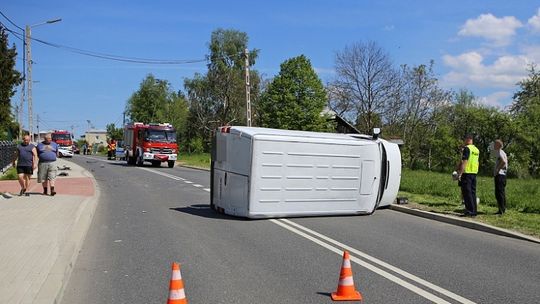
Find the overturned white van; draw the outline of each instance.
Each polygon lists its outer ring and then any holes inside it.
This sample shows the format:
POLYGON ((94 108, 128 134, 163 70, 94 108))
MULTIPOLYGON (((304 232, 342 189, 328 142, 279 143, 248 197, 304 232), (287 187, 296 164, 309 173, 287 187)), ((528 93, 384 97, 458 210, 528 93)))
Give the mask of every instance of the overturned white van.
POLYGON ((292 217, 306 216, 372 214, 376 208, 389 205, 396 199, 401 177, 401 157, 398 145, 366 135, 325 133, 233 126, 221 128, 216 132, 212 152, 211 189, 211 207, 219 212, 237 216, 253 218, 292 217))

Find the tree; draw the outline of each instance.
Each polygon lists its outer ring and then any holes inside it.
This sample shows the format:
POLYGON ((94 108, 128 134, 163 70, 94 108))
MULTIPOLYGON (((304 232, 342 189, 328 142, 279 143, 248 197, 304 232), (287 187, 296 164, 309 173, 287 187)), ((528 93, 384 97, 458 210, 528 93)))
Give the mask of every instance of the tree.
POLYGON ((5 28, 0 23, 0 140, 11 139, 12 135, 17 133, 18 129, 17 125, 13 120, 11 109, 11 103, 10 101, 15 92, 15 87, 21 83, 22 79, 20 73, 14 69, 15 65, 15 61, 17 54, 15 46, 14 44, 10 49, 8 46, 8 39, 5 28))
POLYGON ((107 136, 108 138, 116 140, 116 141, 124 139, 123 138, 123 128, 116 128, 115 124, 113 123, 111 123, 106 125, 107 136))
POLYGON ((126 108, 126 114, 132 122, 153 123, 163 123, 167 122, 172 124, 178 132, 176 134, 181 135, 186 127, 188 108, 185 98, 181 93, 177 93, 173 91, 169 82, 165 80, 156 79, 153 75, 149 74, 141 83, 138 91, 132 94, 127 103, 126 108))
POLYGON ((437 122, 434 115, 435 110, 440 107, 449 104, 451 100, 451 93, 440 88, 433 72, 433 61, 431 61, 429 66, 421 65, 412 68, 404 67, 403 80, 403 84, 400 95, 402 99, 401 105, 402 111, 402 118, 401 137, 405 143, 404 154, 408 156, 408 164, 410 168, 414 167, 418 158, 427 158, 427 167, 431 168, 431 158, 432 148, 429 144, 429 139, 433 138, 435 132, 437 128, 437 122))
POLYGON ((531 175, 536 176, 540 176, 540 84, 540 73, 534 64, 529 67, 529 74, 527 78, 518 83, 519 91, 514 96, 512 105, 510 110, 519 127, 519 132, 517 138, 517 147, 521 153, 520 156, 523 161, 527 162, 528 170, 531 175))
POLYGON ((362 132, 367 133, 380 124, 387 111, 396 106, 392 101, 392 96, 395 92, 394 88, 398 75, 392 64, 388 55, 374 42, 358 43, 346 47, 343 51, 337 53, 335 61, 336 78, 331 84, 331 109, 349 119, 354 119, 357 128, 362 132))
MULTIPOLYGON (((246 124, 245 58, 244 52, 248 45, 248 37, 246 33, 231 29, 217 29, 212 33, 209 45, 208 70, 206 74, 195 74, 194 78, 184 80, 184 86, 189 104, 189 118, 190 128, 186 134, 189 141, 197 139, 197 142, 203 141, 206 150, 208 149, 211 138, 211 132, 219 126, 227 124, 246 124)), ((260 77, 257 71, 250 69, 250 92, 252 104, 256 104, 259 94, 260 77)), ((249 67, 253 66, 258 55, 258 50, 250 50, 249 55, 249 67)))
POLYGON ((323 131, 329 130, 329 124, 326 117, 321 114, 327 102, 326 93, 321 81, 313 69, 309 60, 303 55, 290 59, 281 64, 280 72, 269 85, 267 89, 262 95, 258 106, 259 112, 259 122, 262 127, 296 130, 323 131))

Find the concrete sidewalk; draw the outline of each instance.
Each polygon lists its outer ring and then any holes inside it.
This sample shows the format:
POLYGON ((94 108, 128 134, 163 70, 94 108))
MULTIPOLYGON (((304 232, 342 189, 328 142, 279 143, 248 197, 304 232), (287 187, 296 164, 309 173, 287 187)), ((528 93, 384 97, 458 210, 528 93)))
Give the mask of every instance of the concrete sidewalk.
POLYGON ((29 190, 30 196, 18 196, 20 189, 18 181, 0 181, 0 192, 9 194, 0 197, 0 268, 0 303, 56 303, 60 298, 92 219, 98 201, 99 193, 96 182, 90 173, 74 163, 64 159, 58 159, 57 166, 61 168, 68 166, 70 170, 59 170, 58 174, 66 172, 68 176, 58 176, 56 182, 56 196, 42 196, 42 188, 33 176, 29 190))

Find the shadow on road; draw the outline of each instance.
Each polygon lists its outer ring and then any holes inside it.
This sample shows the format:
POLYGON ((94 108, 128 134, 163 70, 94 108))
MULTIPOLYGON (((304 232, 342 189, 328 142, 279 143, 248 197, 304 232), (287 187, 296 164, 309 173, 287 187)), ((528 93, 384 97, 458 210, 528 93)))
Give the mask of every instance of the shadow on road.
POLYGON ((181 212, 202 217, 217 219, 225 220, 242 221, 247 221, 248 219, 230 216, 225 214, 218 213, 210 208, 210 205, 206 204, 193 204, 188 207, 184 207, 170 208, 172 210, 181 212))

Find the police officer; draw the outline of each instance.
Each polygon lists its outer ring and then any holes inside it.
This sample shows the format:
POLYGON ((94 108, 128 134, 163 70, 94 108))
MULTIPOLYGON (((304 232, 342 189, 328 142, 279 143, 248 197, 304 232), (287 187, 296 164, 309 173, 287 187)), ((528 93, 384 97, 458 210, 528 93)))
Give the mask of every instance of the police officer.
POLYGON ((465 205, 465 216, 477 216, 476 179, 479 166, 479 150, 473 143, 472 135, 466 135, 465 138, 462 158, 458 173, 460 177, 460 181, 462 193, 465 205))

